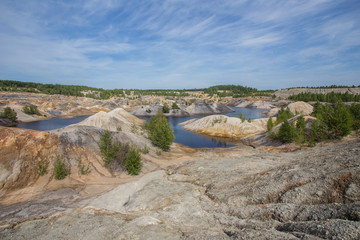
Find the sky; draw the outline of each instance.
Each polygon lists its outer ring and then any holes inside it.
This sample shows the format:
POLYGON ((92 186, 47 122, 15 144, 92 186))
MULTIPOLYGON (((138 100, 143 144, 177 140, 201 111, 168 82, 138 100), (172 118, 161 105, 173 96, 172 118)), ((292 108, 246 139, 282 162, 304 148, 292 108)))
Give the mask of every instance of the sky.
POLYGON ((0 79, 72 85, 83 85, 108 89, 121 88, 152 89, 179 89, 200 88, 223 84, 234 84, 264 89, 277 89, 300 86, 353 85, 360 86, 360 0, 190 0, 79 0, 75 1, 47 0, 0 0, 0 79))

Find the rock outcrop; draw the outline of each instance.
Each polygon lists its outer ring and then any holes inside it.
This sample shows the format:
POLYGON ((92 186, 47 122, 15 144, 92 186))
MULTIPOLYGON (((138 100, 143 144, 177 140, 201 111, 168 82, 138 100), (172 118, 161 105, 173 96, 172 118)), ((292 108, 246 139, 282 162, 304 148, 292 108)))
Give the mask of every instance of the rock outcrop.
POLYGON ((269 110, 276 107, 271 103, 267 101, 242 101, 238 103, 237 102, 236 107, 246 108, 263 109, 269 109, 269 110))
POLYGON ((313 106, 305 102, 299 101, 298 102, 290 103, 287 107, 293 114, 310 115, 313 111, 313 106))
POLYGON ((192 119, 188 121, 181 123, 184 129, 195 132, 211 136, 233 138, 240 138, 244 137, 248 135, 262 132, 266 131, 267 118, 261 119, 257 119, 250 121, 252 122, 246 121, 242 122, 242 120, 238 118, 233 117, 229 117, 222 115, 213 115, 205 117, 198 119, 192 119))
MULTIPOLYGON (((183 117, 197 115, 201 115, 220 114, 234 112, 231 108, 221 103, 211 103, 213 104, 194 102, 196 103, 192 103, 189 107, 182 106, 178 109, 170 109, 169 113, 168 113, 163 114, 168 117, 183 117)), ((162 110, 163 105, 150 105, 146 106, 143 106, 139 107, 131 112, 133 115, 138 116, 154 116, 157 112, 162 110)))
POLYGON ((56 193, 64 197, 60 200, 51 200, 55 195, 46 195, 43 199, 36 202, 13 206, 0 207, 0 239, 35 239, 56 239, 60 238, 73 239, 240 239, 360 239, 360 166, 358 160, 360 156, 360 139, 354 141, 289 153, 270 153, 246 147, 236 155, 231 154, 232 150, 228 148, 226 157, 219 155, 209 155, 205 158, 146 174, 136 181, 120 185, 112 190, 93 198, 73 200, 79 195, 71 190, 56 193))
POLYGON ((234 112, 231 108, 221 103, 211 103, 213 104, 201 103, 196 102, 192 104, 185 109, 190 115, 201 115, 216 114, 220 114, 234 112))

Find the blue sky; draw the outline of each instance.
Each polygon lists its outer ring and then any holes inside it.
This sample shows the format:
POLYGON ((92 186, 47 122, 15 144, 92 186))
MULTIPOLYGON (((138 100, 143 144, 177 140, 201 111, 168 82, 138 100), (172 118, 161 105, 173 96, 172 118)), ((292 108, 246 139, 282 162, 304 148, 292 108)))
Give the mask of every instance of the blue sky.
POLYGON ((298 86, 345 85, 360 85, 360 1, 356 0, 228 0, 137 0, 131 1, 127 0, 43 1, 0 0, 0 79, 79 85, 84 85, 109 89, 116 88, 138 88, 142 89, 165 88, 198 88, 221 84, 235 84, 265 89, 277 89, 298 86))

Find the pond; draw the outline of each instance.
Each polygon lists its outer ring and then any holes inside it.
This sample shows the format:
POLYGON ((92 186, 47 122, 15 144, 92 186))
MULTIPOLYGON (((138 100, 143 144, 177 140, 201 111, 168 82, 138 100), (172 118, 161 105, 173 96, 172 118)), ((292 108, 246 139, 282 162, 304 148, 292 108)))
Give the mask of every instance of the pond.
MULTIPOLYGON (((204 116, 191 116, 189 117, 169 117, 168 119, 171 126, 174 131, 175 138, 175 142, 194 148, 206 148, 225 147, 229 147, 234 146, 234 142, 230 139, 226 138, 222 138, 212 137, 204 135, 191 132, 183 129, 181 125, 178 124, 194 118, 200 118, 204 116)), ((55 118, 44 120, 25 123, 18 124, 16 127, 43 131, 48 131, 66 127, 66 126, 80 122, 87 118, 89 116, 79 116, 81 117, 67 118, 55 118)), ((252 109, 246 108, 241 108, 231 107, 235 112, 223 114, 232 117, 242 114, 247 119, 249 118, 254 119, 261 118, 263 113, 267 110, 252 109)), ((141 119, 148 120, 150 117, 141 117, 141 119)))
POLYGON ((20 128, 37 130, 42 131, 48 131, 66 127, 67 126, 80 122, 90 116, 88 115, 86 116, 80 116, 72 118, 58 118, 60 117, 50 119, 23 123, 17 124, 16 127, 20 128))
MULTIPOLYGON (((183 129, 180 123, 187 121, 194 118, 200 118, 204 116, 191 116, 189 117, 168 117, 168 120, 171 126, 174 131, 175 138, 175 142, 180 143, 180 144, 194 148, 203 148, 230 147, 234 146, 235 142, 229 138, 225 138, 213 137, 205 135, 194 133, 183 129)), ((247 108, 241 108, 231 107, 236 112, 229 113, 224 115, 231 117, 236 117, 234 116, 242 114, 246 119, 250 118, 255 119, 261 118, 266 111, 266 110, 253 109, 247 108)), ((150 117, 141 117, 141 119, 148 120, 150 117)))

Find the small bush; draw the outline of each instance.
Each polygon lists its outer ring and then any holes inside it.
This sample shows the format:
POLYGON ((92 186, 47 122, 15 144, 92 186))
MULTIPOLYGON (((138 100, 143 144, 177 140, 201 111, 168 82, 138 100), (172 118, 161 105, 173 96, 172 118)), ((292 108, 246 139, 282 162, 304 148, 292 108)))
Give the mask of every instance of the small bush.
POLYGON ((252 121, 251 117, 250 119, 249 117, 248 122, 251 123, 252 121))
POLYGON ((162 155, 162 150, 161 149, 157 149, 156 152, 156 153, 158 156, 162 155))
POLYGON ((37 168, 37 173, 41 176, 46 175, 47 173, 47 167, 48 169, 49 162, 44 159, 40 159, 42 160, 38 163, 37 168))
POLYGON ((54 178, 57 180, 61 180, 65 178, 66 176, 70 174, 70 166, 69 166, 62 160, 60 156, 58 156, 56 161, 54 163, 54 178))
POLYGON ((170 111, 170 110, 169 106, 165 103, 163 107, 162 108, 162 112, 165 113, 169 113, 170 111))
POLYGON ((129 174, 134 175, 138 175, 140 171, 141 167, 141 157, 139 152, 136 148, 132 147, 131 147, 129 152, 127 153, 126 157, 126 161, 125 166, 129 174))
POLYGON ((274 124, 271 117, 268 119, 267 125, 267 129, 269 133, 273 128, 274 126, 274 124))
POLYGON ((116 144, 112 144, 112 137, 110 131, 106 130, 103 134, 100 139, 99 145, 100 151, 102 155, 106 168, 116 156, 119 150, 119 148, 116 144))
POLYGON ((138 128, 137 125, 133 122, 131 125, 131 132, 135 134, 139 133, 138 132, 138 128))
POLYGON ((17 120, 17 115, 15 111, 9 107, 6 107, 0 115, 0 117, 8 119, 13 122, 16 122, 17 120))
POLYGON ((87 163, 89 164, 85 167, 84 163, 83 165, 81 160, 80 159, 78 163, 78 168, 81 175, 88 175, 86 174, 90 173, 90 163, 87 163))
POLYGON ((122 127, 120 126, 118 126, 117 129, 118 132, 121 132, 122 131, 122 127))
POLYGON ((32 105, 30 106, 24 106, 23 108, 23 112, 27 114, 32 115, 37 114, 35 115, 41 116, 41 114, 38 109, 37 106, 32 105))
POLYGON ((245 123, 245 118, 242 113, 241 115, 240 113, 240 118, 243 124, 244 121, 245 123))
POLYGON ((149 148, 146 144, 141 150, 142 153, 145 154, 149 153, 150 149, 149 148))
POLYGON ((180 108, 175 101, 172 105, 172 109, 180 109, 180 108))

